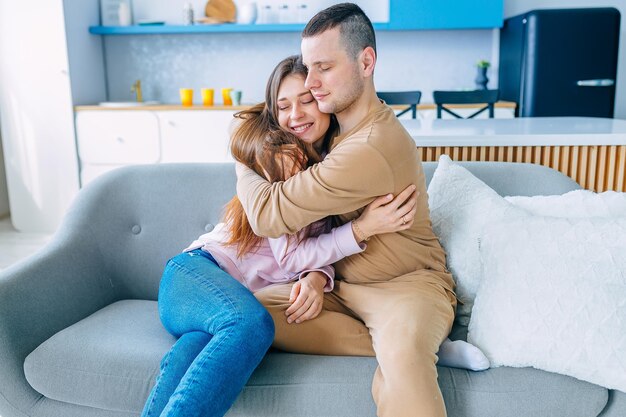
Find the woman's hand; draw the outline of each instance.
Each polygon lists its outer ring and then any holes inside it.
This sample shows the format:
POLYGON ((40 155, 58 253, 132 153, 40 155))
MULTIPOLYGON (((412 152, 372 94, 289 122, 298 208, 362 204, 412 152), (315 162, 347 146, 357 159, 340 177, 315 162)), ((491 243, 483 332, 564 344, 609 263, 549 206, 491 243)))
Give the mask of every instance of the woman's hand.
POLYGON ((305 276, 293 284, 289 301, 291 305, 286 311, 287 319, 288 323, 300 323, 307 320, 310 320, 318 316, 322 309, 324 297, 324 290, 327 280, 327 275, 319 271, 311 271, 305 276))
POLYGON ((410 185, 394 198, 392 194, 385 195, 377 198, 368 205, 363 212, 360 217, 353 222, 353 231, 358 242, 360 242, 374 235, 395 232, 408 229, 412 226, 416 210, 417 197, 419 193, 415 191, 415 185, 410 185))

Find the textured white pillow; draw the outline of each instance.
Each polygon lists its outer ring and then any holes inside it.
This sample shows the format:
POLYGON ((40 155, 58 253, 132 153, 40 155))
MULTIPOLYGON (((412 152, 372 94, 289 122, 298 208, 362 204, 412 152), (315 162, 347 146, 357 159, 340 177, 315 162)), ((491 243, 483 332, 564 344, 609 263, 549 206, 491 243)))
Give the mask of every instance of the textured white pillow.
POLYGON ((498 221, 486 226, 482 235, 480 251, 484 269, 484 278, 476 298, 469 327, 468 341, 477 345, 489 358, 493 366, 531 367, 568 375, 606 387, 626 392, 626 218, 612 219, 593 218, 569 219, 550 217, 530 216, 512 221, 498 221))
POLYGON ((619 217, 626 217, 626 193, 622 193, 611 191, 600 193, 596 193, 586 190, 575 190, 562 195, 548 196, 540 196, 526 197, 520 196, 504 197, 507 201, 525 210, 537 215, 558 217, 577 218, 602 217, 606 218, 619 217))
POLYGON ((461 303, 457 309, 457 322, 468 325, 474 298, 482 277, 482 269, 479 252, 478 240, 483 228, 487 223, 503 219, 513 219, 527 213, 508 202, 487 185, 461 166, 454 164, 448 156, 442 155, 428 188, 430 213, 434 232, 438 237, 447 254, 447 264, 456 282, 456 293, 461 303))

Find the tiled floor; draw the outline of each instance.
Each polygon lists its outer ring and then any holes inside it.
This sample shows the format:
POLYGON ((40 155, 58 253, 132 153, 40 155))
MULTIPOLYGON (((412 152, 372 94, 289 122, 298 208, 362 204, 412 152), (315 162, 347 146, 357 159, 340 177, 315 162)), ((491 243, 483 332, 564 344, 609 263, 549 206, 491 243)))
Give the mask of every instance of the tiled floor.
POLYGON ((44 246, 50 239, 52 235, 44 234, 19 232, 14 229, 9 218, 2 218, 0 221, 0 270, 4 269, 9 266, 22 259, 44 246))

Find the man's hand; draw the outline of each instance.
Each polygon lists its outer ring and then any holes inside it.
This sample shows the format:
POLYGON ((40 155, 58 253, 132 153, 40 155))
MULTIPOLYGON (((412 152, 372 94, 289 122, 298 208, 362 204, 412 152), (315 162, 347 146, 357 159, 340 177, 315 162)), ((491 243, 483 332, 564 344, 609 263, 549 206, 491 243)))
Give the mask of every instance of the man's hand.
POLYGON ((288 323, 300 323, 304 321, 312 319, 318 316, 321 311, 323 306, 324 294, 323 290, 327 281, 327 276, 323 273, 319 271, 311 271, 304 277, 293 284, 289 301, 291 305, 286 311, 287 319, 288 323))

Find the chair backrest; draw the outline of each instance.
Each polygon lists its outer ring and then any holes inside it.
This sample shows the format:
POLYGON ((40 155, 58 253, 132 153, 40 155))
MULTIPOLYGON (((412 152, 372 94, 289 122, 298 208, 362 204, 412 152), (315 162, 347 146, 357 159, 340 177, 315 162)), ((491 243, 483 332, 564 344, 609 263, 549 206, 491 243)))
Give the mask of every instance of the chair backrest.
POLYGON ((399 117, 411 110, 412 118, 416 120, 417 110, 417 106, 420 102, 421 98, 421 91, 395 91, 393 92, 377 92, 377 96, 389 105, 407 105, 409 106, 395 115, 399 117))
POLYGON ((494 118, 494 104, 497 102, 499 94, 499 90, 475 90, 473 91, 433 91, 433 97, 434 101, 437 106, 437 118, 441 119, 443 111, 457 118, 464 118, 444 105, 455 104, 479 104, 484 103, 486 105, 466 118, 473 118, 488 109, 489 118, 494 118))

